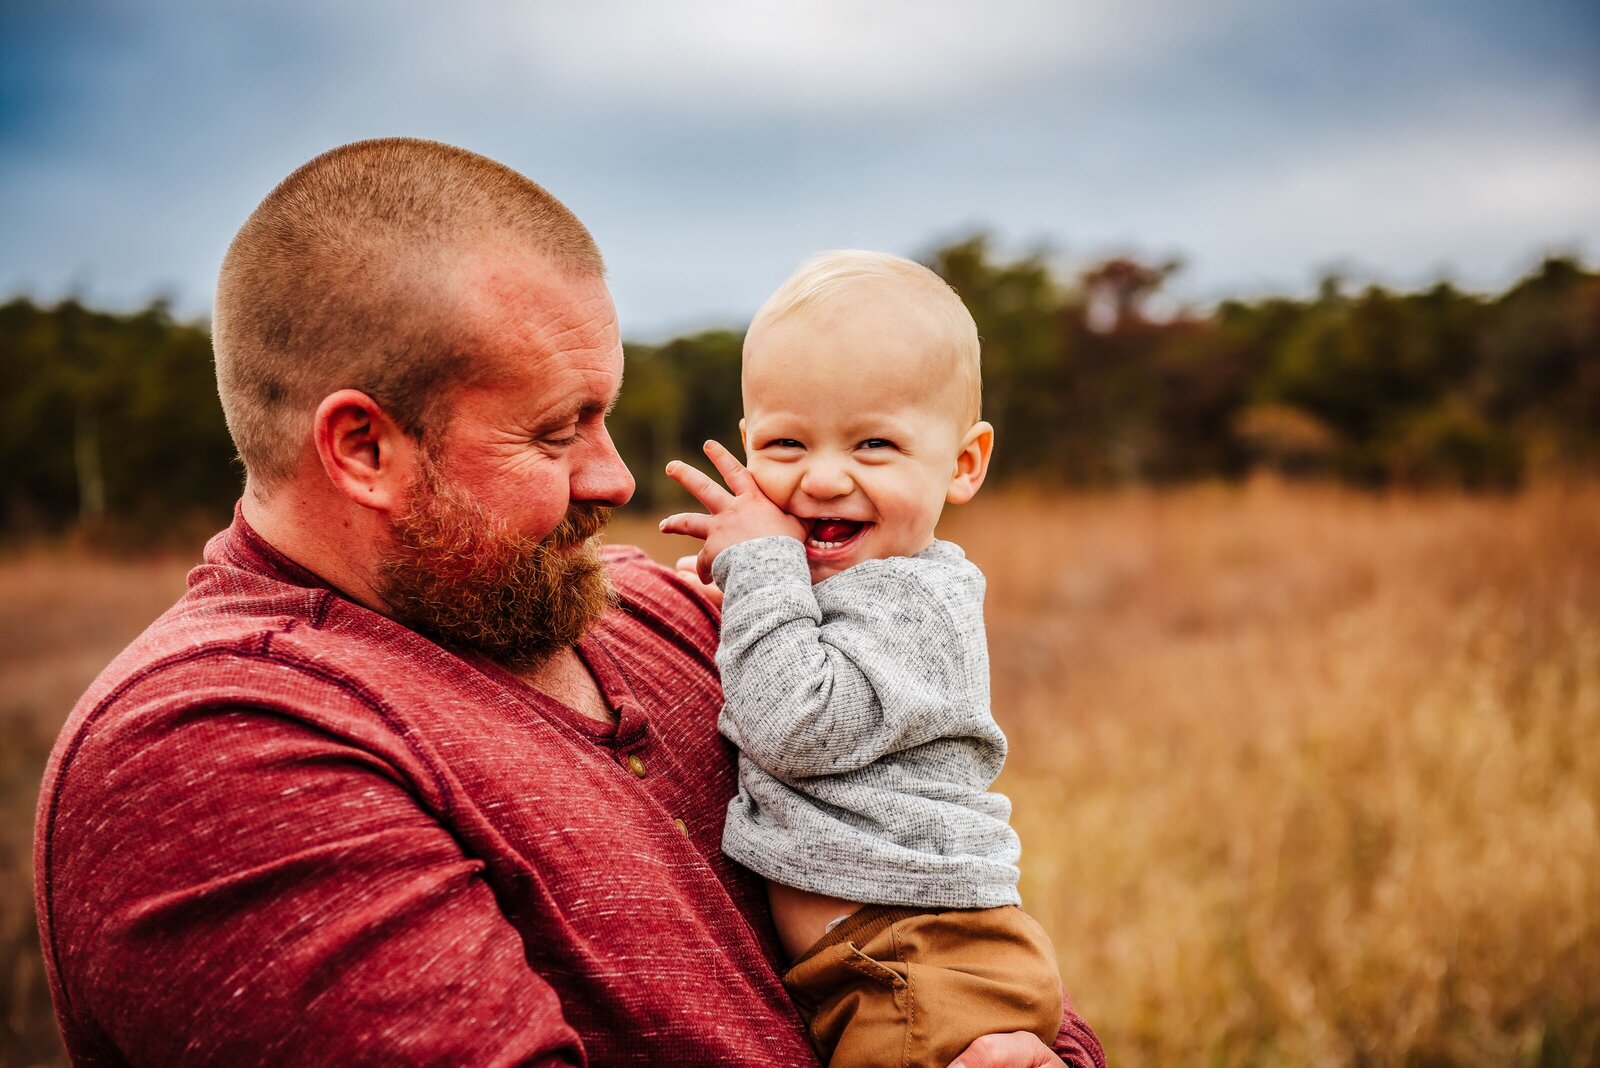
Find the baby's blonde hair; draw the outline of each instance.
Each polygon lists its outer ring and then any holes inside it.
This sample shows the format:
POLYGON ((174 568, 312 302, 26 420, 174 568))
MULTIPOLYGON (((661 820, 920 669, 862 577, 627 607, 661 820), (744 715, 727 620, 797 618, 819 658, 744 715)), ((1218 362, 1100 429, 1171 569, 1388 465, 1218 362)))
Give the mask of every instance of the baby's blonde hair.
POLYGON ((806 259, 760 308, 751 323, 745 345, 746 360, 750 352, 750 340, 764 328, 799 312, 815 314, 842 299, 859 295, 870 286, 887 286, 892 298, 915 302, 926 318, 929 340, 954 377, 966 425, 977 422, 981 413, 980 341, 974 319, 953 288, 926 266, 888 253, 851 249, 825 251, 806 259))

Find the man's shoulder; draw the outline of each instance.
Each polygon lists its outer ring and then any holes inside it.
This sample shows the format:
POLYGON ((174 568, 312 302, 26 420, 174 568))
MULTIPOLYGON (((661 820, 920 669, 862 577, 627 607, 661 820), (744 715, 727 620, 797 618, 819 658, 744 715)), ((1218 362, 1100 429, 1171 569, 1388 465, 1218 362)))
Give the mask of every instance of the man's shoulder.
POLYGON ((188 590, 108 664, 77 702, 56 740, 43 778, 37 826, 41 842, 53 834, 57 803, 70 783, 94 804, 107 800, 106 771, 140 759, 147 776, 182 774, 182 736, 208 718, 242 709, 284 706, 294 694, 324 708, 356 708, 362 698, 329 678, 319 678, 311 659, 295 645, 321 625, 332 601, 321 592, 232 573, 209 563, 191 571, 188 590))
POLYGON ((671 633, 698 651, 714 650, 720 623, 720 611, 695 586, 685 581, 671 569, 654 561, 639 548, 631 546, 605 546, 602 555, 623 616, 644 621, 654 629, 671 633))
POLYGON ((439 652, 419 637, 325 588, 305 585, 211 561, 191 571, 186 592, 103 669, 77 702, 57 738, 47 770, 46 786, 67 772, 86 748, 112 756, 135 753, 153 738, 181 731, 205 718, 247 708, 305 722, 318 729, 334 729, 343 724, 382 720, 372 715, 384 702, 371 680, 391 676, 408 685, 412 672, 397 670, 398 663, 416 664, 419 654, 406 641, 439 652))
POLYGON ((182 673, 186 666, 226 657, 258 658, 273 647, 274 640, 298 630, 302 632, 318 629, 336 599, 329 590, 294 586, 214 564, 202 564, 191 571, 186 592, 115 657, 92 683, 78 703, 78 709, 101 704, 121 690, 153 674, 182 673))

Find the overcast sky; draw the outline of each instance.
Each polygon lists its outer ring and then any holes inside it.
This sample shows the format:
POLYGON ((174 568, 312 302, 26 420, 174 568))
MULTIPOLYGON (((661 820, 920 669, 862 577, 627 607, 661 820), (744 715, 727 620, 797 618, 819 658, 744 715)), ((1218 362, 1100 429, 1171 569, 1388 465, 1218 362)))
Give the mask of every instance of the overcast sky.
POLYGON ((205 313, 225 244, 258 200, 298 163, 339 142, 394 133, 439 138, 494 156, 551 189, 592 228, 606 256, 626 336, 651 339, 710 324, 740 325, 800 258, 823 247, 871 247, 915 255, 981 226, 1013 252, 1043 243, 1068 264, 1120 249, 1186 261, 1174 289, 1185 300, 1308 290, 1326 269, 1410 287, 1447 274, 1479 289, 1504 285, 1551 249, 1600 258, 1600 6, 1590 2, 1424 0, 602 0, 415 3, 402 0, 130 0, 110 2, 0 0, 0 293, 75 294, 115 308, 170 294, 184 313, 205 313))

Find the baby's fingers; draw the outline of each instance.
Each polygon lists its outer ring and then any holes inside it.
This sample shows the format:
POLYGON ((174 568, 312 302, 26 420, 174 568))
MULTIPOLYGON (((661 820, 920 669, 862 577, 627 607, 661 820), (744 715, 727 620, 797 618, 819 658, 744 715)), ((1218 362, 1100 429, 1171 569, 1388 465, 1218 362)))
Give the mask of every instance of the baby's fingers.
POLYGON ((707 440, 703 446, 704 452, 722 476, 728 487, 734 494, 743 495, 755 489, 754 480, 742 463, 725 447, 721 443, 714 440, 707 440))
POLYGON ((720 607, 723 602, 723 592, 715 584, 703 581, 699 574, 699 564, 697 556, 687 556, 679 559, 674 569, 680 579, 698 588, 701 594, 714 605, 720 607))
POLYGON ((708 536, 710 528, 710 516, 700 513, 679 513, 667 517, 660 522, 659 528, 663 533, 683 535, 698 538, 703 540, 708 536))
POLYGON ((708 476, 687 464, 676 460, 669 463, 666 468, 666 474, 681 486, 712 513, 721 511, 733 502, 734 497, 708 476))

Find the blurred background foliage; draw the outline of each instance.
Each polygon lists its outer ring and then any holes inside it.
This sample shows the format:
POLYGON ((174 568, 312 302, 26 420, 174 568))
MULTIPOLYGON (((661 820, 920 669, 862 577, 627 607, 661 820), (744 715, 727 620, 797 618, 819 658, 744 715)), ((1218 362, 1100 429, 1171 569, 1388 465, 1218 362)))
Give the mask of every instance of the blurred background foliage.
MULTIPOLYGON (((1475 295, 1442 282, 1423 292, 1403 293, 1326 278, 1315 298, 1228 300, 1207 311, 1169 310, 1160 289, 1179 265, 1115 257, 1065 278, 1043 253, 1007 259, 981 233, 938 249, 924 260, 955 287, 972 311, 984 342, 985 414, 1000 430, 994 478, 1046 487, 1097 487, 1239 478, 1263 468, 1298 477, 1325 477, 1360 486, 1511 488, 1531 477, 1593 469, 1600 456, 1600 275, 1574 258, 1550 257, 1503 294, 1475 295)), ((46 308, 24 297, 0 307, 0 465, 5 471, 0 533, 13 540, 75 528, 152 538, 220 524, 238 491, 240 479, 216 397, 206 325, 175 320, 164 302, 124 316, 97 311, 71 300, 46 308)), ((738 375, 742 333, 720 330, 627 349, 626 383, 612 422, 613 435, 640 481, 639 505, 661 509, 673 491, 659 472, 671 457, 697 457, 704 438, 735 439, 740 406, 738 375)))

